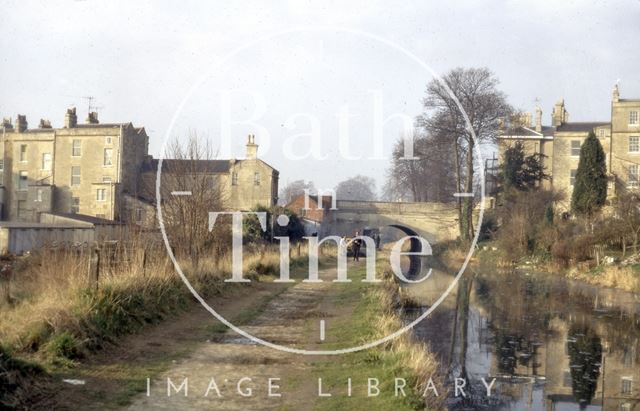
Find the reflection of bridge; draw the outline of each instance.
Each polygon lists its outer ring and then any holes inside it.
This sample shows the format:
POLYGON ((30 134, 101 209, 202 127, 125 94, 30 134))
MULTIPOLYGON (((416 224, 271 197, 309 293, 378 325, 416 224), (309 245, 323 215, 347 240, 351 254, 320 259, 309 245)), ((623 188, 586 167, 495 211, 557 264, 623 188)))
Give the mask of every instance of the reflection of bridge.
POLYGON ((394 227, 409 235, 419 235, 432 243, 457 239, 459 233, 456 207, 456 203, 420 203, 376 202, 338 200, 335 210, 325 209, 325 214, 322 225, 321 236, 332 235, 343 235, 352 236, 357 229, 361 232, 363 228, 375 228, 394 227))

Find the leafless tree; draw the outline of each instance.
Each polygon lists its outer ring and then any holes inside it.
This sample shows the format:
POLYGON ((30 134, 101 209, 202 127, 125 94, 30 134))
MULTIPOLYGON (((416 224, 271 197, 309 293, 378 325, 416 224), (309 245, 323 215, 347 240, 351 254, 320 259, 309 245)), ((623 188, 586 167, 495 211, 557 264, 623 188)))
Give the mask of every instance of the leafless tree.
POLYGON ((623 232, 619 233, 623 236, 622 245, 625 252, 626 250, 626 242, 623 237, 630 237, 632 241, 634 252, 638 252, 637 248, 640 241, 640 193, 633 191, 628 191, 619 195, 615 204, 615 212, 616 216, 622 223, 623 232))
POLYGON ((404 157, 404 148, 405 140, 401 139, 396 143, 392 156, 392 163, 387 173, 387 180, 385 186, 385 197, 392 201, 400 199, 421 202, 433 201, 438 202, 451 202, 454 198, 451 194, 456 191, 453 153, 445 140, 435 138, 427 134, 421 134, 416 129, 413 139, 413 151, 416 159, 408 159, 404 157))
POLYGON ((374 201, 376 198, 375 189, 375 181, 373 178, 361 175, 357 175, 339 183, 335 188, 336 195, 337 199, 343 200, 374 201))
POLYGON ((186 142, 175 140, 168 146, 162 166, 161 183, 162 211, 166 230, 175 251, 192 259, 193 265, 197 268, 200 257, 206 252, 218 252, 222 250, 221 238, 226 238, 222 231, 222 225, 218 223, 212 232, 208 231, 208 212, 213 211, 220 211, 224 209, 226 196, 221 175, 216 173, 214 165, 215 153, 209 142, 192 134, 186 142), (188 195, 176 195, 176 192, 191 193, 188 195))
POLYGON ((283 187, 280 191, 279 197, 279 201, 280 205, 286 205, 292 201, 296 197, 304 193, 307 188, 312 195, 316 190, 313 182, 311 181, 306 182, 303 180, 296 180, 283 187))
MULTIPOLYGON (((476 167, 474 163, 475 145, 495 141, 499 131, 500 120, 508 117, 511 111, 505 95, 497 89, 498 80, 491 71, 485 68, 457 68, 444 75, 441 81, 433 80, 427 86, 426 95, 423 101, 424 112, 418 119, 418 124, 435 137, 444 139, 449 142, 450 148, 454 153, 454 169, 456 176, 456 184, 459 192, 470 193, 474 192, 474 180, 476 167), (473 139, 462 112, 457 105, 449 90, 454 94, 466 114, 478 140, 473 139)), ((458 197, 458 209, 461 239, 466 240, 473 238, 473 217, 474 197, 458 197)))

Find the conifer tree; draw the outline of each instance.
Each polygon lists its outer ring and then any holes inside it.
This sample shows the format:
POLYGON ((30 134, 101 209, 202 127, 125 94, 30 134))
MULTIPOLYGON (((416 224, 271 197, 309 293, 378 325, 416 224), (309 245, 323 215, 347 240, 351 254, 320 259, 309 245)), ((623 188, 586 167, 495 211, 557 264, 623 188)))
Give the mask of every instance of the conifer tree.
POLYGON ((596 212, 600 210, 605 203, 607 192, 607 180, 605 154, 603 148, 592 130, 584 142, 581 147, 578 168, 576 172, 574 189, 572 195, 571 210, 578 215, 591 216, 596 212))

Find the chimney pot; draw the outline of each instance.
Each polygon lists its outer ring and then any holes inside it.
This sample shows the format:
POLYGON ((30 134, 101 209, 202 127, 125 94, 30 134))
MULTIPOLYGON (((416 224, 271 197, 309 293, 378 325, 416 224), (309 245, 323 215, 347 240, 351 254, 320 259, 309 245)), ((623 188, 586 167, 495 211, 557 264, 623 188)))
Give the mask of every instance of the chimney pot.
POLYGON ((542 111, 540 107, 536 107, 535 118, 535 128, 536 132, 541 132, 542 130, 542 123, 541 125, 542 119, 542 111))
POLYGON ((249 133, 248 140, 246 147, 246 158, 252 160, 257 159, 257 154, 258 146, 255 142, 255 135, 249 133))
POLYGON ((23 132, 27 130, 28 126, 26 115, 22 115, 18 114, 17 116, 16 123, 16 128, 18 132, 23 132))
POLYGON ((98 115, 98 113, 96 112, 89 112, 87 117, 86 120, 86 124, 99 124, 98 115))
POLYGON ((74 106, 73 108, 67 109, 67 111, 65 115, 64 127, 67 128, 73 128, 77 126, 77 120, 76 109, 74 106))

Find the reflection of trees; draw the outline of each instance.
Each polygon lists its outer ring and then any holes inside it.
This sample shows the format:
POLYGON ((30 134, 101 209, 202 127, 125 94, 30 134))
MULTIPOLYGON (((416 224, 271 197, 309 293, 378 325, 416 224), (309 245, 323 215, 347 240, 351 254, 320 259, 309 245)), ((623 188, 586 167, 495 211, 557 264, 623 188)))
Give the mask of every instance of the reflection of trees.
POLYGON ((580 404, 581 409, 586 408, 593 398, 597 387, 597 382, 600 372, 600 366, 602 355, 602 347, 601 340, 589 326, 573 324, 569 331, 568 351, 570 363, 570 369, 572 380, 572 389, 574 397, 580 404))

